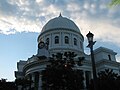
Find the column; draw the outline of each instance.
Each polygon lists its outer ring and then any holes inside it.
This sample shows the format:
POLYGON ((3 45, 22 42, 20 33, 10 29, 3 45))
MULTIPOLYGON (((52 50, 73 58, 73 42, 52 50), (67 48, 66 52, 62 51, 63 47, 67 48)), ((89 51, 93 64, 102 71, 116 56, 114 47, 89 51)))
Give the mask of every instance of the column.
POLYGON ((60 32, 60 35, 61 39, 60 37, 61 45, 63 45, 64 39, 63 34, 64 33, 60 32))
POLYGON ((38 90, 39 78, 39 72, 35 72, 34 74, 35 76, 34 80, 35 78, 34 83, 34 90, 38 90))
POLYGON ((87 71, 83 71, 84 81, 83 80, 84 86, 85 89, 86 87, 86 76, 85 72, 87 71))
POLYGON ((55 37, 54 34, 51 34, 51 48, 55 47, 54 46, 55 39, 53 38, 55 37))
POLYGON ((71 35, 71 46, 73 47, 74 46, 73 35, 72 33, 71 35))
POLYGON ((30 73, 28 76, 29 82, 30 80, 29 87, 28 85, 29 90, 31 90, 31 87, 33 83, 32 81, 32 77, 30 73))
POLYGON ((39 72, 39 79, 38 90, 42 90, 42 86, 41 88, 42 84, 42 76, 39 72))
POLYGON ((53 40, 52 37, 53 36, 51 32, 50 37, 50 42, 49 47, 50 49, 53 44, 51 43, 53 43, 52 40, 53 40))
POLYGON ((31 89, 35 88, 34 87, 35 80, 35 76, 33 72, 31 75, 31 79, 33 82, 31 85, 31 89))

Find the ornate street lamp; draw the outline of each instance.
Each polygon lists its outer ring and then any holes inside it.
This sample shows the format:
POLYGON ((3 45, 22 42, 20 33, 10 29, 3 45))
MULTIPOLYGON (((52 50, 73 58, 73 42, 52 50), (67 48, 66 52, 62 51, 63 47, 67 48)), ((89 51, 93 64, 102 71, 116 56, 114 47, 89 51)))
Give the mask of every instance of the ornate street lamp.
POLYGON ((94 56, 93 49, 93 45, 94 45, 96 41, 93 41, 93 38, 94 34, 92 34, 89 30, 89 33, 85 36, 87 36, 88 42, 89 43, 87 47, 90 48, 91 56, 92 67, 93 75, 93 80, 94 86, 94 90, 97 90, 97 80, 96 69, 94 56))

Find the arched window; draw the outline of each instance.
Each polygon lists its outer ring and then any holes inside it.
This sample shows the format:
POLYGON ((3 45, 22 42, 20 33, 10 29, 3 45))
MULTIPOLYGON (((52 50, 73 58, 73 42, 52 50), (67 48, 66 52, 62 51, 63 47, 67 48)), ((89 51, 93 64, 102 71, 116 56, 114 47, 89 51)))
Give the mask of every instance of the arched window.
POLYGON ((55 44, 58 44, 59 42, 59 36, 55 36, 55 44))
POLYGON ((47 45, 49 45, 49 38, 47 38, 46 41, 47 45))
POLYGON ((74 38, 74 45, 77 45, 77 40, 78 39, 74 38))
POLYGON ((65 36, 65 44, 69 44, 69 40, 68 36, 65 36))

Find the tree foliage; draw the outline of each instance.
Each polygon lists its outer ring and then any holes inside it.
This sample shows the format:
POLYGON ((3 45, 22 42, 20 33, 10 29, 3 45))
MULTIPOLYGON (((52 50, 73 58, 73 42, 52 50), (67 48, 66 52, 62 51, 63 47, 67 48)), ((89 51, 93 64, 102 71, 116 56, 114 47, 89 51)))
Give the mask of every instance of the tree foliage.
MULTIPOLYGON (((113 72, 113 70, 107 69, 104 70, 106 71, 102 71, 98 73, 97 86, 98 84, 98 90, 120 90, 120 84, 119 86, 120 80, 120 76, 116 73, 113 72)), ((93 90, 93 81, 91 80, 90 88, 88 89, 93 90)))
POLYGON ((112 0, 110 4, 110 6, 115 6, 120 5, 120 0, 112 0))
POLYGON ((74 57, 77 55, 72 52, 65 52, 67 53, 61 54, 63 53, 58 53, 55 55, 51 55, 53 56, 50 60, 49 62, 51 63, 48 65, 47 65, 46 69, 42 71, 42 89, 45 90, 79 90, 84 87, 83 84, 83 80, 84 80, 83 76, 83 72, 80 70, 74 70, 73 68, 75 63, 74 61, 74 57), (65 58, 63 58, 63 56, 64 54, 65 58))
POLYGON ((8 79, 3 79, 3 77, 0 81, 0 90, 16 90, 17 88, 14 82, 9 82, 5 81, 8 79))
POLYGON ((29 80, 25 78, 17 78, 19 79, 15 79, 15 82, 16 86, 22 86, 22 90, 28 86, 31 86, 31 82, 32 83, 34 82, 31 80, 29 80))

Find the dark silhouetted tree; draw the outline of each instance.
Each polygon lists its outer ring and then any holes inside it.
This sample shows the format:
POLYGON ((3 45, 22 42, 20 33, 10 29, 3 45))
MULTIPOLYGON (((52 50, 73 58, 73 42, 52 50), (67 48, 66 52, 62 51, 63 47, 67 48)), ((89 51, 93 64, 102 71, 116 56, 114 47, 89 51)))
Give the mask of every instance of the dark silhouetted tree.
MULTIPOLYGON (((120 76, 118 76, 118 74, 113 72, 113 70, 109 69, 105 69, 105 71, 102 71, 98 73, 98 77, 97 82, 98 86, 98 90, 120 90, 120 84, 119 86, 120 80, 120 76)), ((88 89, 93 90, 93 81, 91 80, 90 88, 88 89)))
POLYGON ((15 84, 15 82, 9 82, 5 81, 8 79, 1 79, 0 82, 0 90, 17 90, 17 88, 15 84))
POLYGON ((22 86, 22 90, 24 90, 25 87, 26 89, 27 85, 30 89, 31 85, 30 87, 31 83, 32 83, 34 82, 25 78, 17 78, 19 79, 15 79, 15 83, 17 87, 20 86, 22 86))
POLYGON ((49 63, 51 64, 47 65, 46 69, 42 71, 42 90, 79 90, 84 88, 83 81, 84 80, 83 75, 83 71, 79 70, 75 70, 73 69, 75 62, 74 63, 74 58, 76 55, 72 52, 73 53, 69 52, 65 52, 64 54, 60 53, 55 54, 57 55, 51 55, 53 56, 49 61, 49 63), (63 59, 63 55, 65 56, 63 59))

